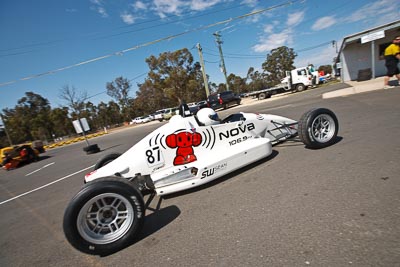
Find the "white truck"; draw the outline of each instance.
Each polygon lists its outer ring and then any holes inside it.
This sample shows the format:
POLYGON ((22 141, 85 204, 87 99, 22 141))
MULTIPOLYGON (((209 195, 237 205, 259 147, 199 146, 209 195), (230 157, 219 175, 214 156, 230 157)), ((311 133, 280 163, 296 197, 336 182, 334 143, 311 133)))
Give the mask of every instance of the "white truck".
POLYGON ((312 66, 297 68, 290 71, 286 71, 286 77, 281 80, 281 83, 274 87, 264 89, 257 91, 251 92, 246 95, 253 96, 259 99, 259 100, 271 97, 273 95, 277 94, 291 91, 296 92, 300 92, 307 89, 309 86, 313 86, 318 84, 319 80, 318 73, 312 66))

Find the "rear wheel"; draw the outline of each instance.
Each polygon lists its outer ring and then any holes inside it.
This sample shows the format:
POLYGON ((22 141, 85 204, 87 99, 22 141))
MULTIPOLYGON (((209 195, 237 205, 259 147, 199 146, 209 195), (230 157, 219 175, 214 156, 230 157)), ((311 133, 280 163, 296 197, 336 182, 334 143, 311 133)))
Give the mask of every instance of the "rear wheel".
POLYGON ((101 178, 85 185, 71 201, 64 214, 63 227, 65 235, 70 244, 81 252, 98 255, 104 255, 112 253, 122 249, 131 243, 138 235, 143 224, 145 215, 144 202, 141 193, 128 181, 121 178, 101 178))
POLYGON ((265 99, 266 98, 266 94, 265 93, 261 93, 258 95, 258 99, 261 100, 265 99))
POLYGON ((298 123, 298 133, 301 140, 306 146, 306 147, 316 149, 323 148, 332 145, 336 140, 337 135, 339 127, 338 121, 336 116, 331 110, 323 108, 318 108, 309 111, 302 115, 298 123))
POLYGON ((96 170, 106 165, 120 156, 122 155, 119 153, 112 153, 104 156, 97 161, 95 165, 94 170, 96 170))

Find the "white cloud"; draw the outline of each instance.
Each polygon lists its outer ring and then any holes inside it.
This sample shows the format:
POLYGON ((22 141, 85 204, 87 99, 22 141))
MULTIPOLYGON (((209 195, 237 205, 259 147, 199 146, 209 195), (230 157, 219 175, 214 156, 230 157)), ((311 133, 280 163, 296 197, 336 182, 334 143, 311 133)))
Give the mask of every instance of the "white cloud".
POLYGON ((275 21, 274 21, 272 25, 265 25, 263 31, 264 35, 260 36, 258 43, 251 48, 256 52, 262 53, 269 51, 278 47, 286 45, 287 46, 293 44, 293 32, 294 32, 293 28, 297 25, 303 21, 305 14, 304 10, 296 13, 288 14, 288 18, 286 22, 287 27, 279 32, 273 32, 274 28, 281 25, 275 21))
POLYGON ((266 33, 272 33, 274 28, 274 26, 272 25, 265 25, 263 31, 266 33))
POLYGON ((179 15, 182 11, 183 7, 188 5, 184 1, 178 0, 154 0, 154 9, 158 15, 162 18, 166 17, 166 14, 172 14, 179 15))
POLYGON ((120 16, 124 23, 128 24, 129 25, 134 23, 135 21, 135 19, 133 15, 128 13, 125 10, 125 12, 120 15, 120 16))
POLYGON ((147 5, 141 1, 137 1, 133 4, 131 5, 133 6, 135 10, 145 10, 147 9, 147 5))
MULTIPOLYGON (((395 10, 398 5, 399 4, 397 0, 379 0, 381 1, 376 1, 373 3, 368 4, 362 7, 345 19, 348 22, 355 22, 371 18, 375 19, 380 16, 387 16, 395 10)), ((392 20, 396 20, 396 16, 392 20)))
POLYGON ((320 18, 311 26, 312 30, 316 31, 328 28, 333 25, 336 24, 337 21, 336 20, 333 16, 327 16, 325 17, 320 18))
POLYGON ((258 3, 258 0, 245 0, 240 3, 243 4, 247 5, 251 7, 255 7, 258 3))
POLYGON ((330 45, 328 45, 325 49, 321 49, 316 53, 300 54, 298 56, 295 60, 295 65, 296 67, 307 66, 308 64, 312 64, 317 67, 318 67, 322 65, 331 65, 333 61, 333 58, 336 57, 336 49, 330 45))
POLYGON ((292 31, 288 29, 285 30, 279 33, 275 33, 267 36, 260 39, 259 43, 252 47, 255 52, 266 52, 278 47, 282 46, 286 44, 289 44, 293 42, 292 35, 292 31))
POLYGON ((96 9, 99 14, 104 18, 108 17, 108 14, 105 8, 103 7, 97 7, 97 9, 96 9))
POLYGON ((94 6, 91 7, 91 9, 96 11, 98 13, 104 18, 108 17, 108 14, 106 10, 103 6, 103 4, 101 0, 90 0, 90 1, 94 6))
POLYGON ((218 3, 222 1, 220 0, 192 0, 190 6, 191 9, 197 11, 205 10, 206 9, 217 4, 218 3))
POLYGON ((305 13, 303 12, 305 11, 302 11, 294 13, 288 15, 287 25, 288 27, 292 27, 296 26, 302 22, 304 18, 305 13))
POLYGON ((101 0, 90 0, 90 2, 96 5, 102 5, 102 4, 101 0))

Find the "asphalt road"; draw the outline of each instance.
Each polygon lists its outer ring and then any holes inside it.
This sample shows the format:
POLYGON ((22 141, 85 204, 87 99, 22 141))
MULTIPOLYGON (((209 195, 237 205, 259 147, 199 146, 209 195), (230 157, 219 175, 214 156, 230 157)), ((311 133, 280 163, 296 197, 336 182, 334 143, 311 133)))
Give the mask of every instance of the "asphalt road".
POLYGON ((124 152, 149 132, 161 124, 156 123, 115 132, 89 141, 98 144, 102 151, 93 155, 86 155, 82 150, 84 143, 78 143, 46 152, 40 161, 9 172, 0 171, 0 266, 219 266, 400 266, 400 122, 400 88, 322 100, 321 93, 342 88, 342 83, 331 86, 261 101, 251 105, 243 105, 220 112, 220 118, 231 112, 244 111, 275 114, 297 119, 306 111, 315 107, 324 107, 334 110, 340 122, 339 142, 332 146, 321 150, 306 149, 300 142, 287 142, 274 147, 273 155, 269 158, 233 173, 201 188, 153 200, 147 213, 144 231, 139 241, 119 252, 105 257, 85 255, 74 249, 67 243, 62 230, 63 212, 69 201, 82 186, 84 174, 90 171, 99 157, 110 152, 124 152))

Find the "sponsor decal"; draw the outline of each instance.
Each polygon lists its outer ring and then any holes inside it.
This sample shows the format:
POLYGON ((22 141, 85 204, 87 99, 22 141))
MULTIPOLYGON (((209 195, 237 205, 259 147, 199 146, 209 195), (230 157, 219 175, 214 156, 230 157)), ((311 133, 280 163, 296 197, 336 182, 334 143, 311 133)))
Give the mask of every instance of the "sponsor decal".
POLYGON ((219 133, 219 138, 220 140, 227 139, 234 137, 247 132, 255 129, 255 125, 252 123, 247 123, 249 124, 244 124, 238 127, 227 130, 224 132, 219 133))
POLYGON ((201 174, 201 179, 203 179, 207 177, 209 177, 227 168, 227 163, 221 163, 207 170, 204 170, 201 174))
POLYGON ((181 165, 196 161, 197 159, 194 153, 193 147, 199 146, 202 141, 202 137, 200 133, 194 132, 195 133, 187 132, 182 132, 175 134, 171 134, 166 137, 166 143, 168 147, 172 148, 176 148, 176 155, 173 162, 174 165, 181 165))

